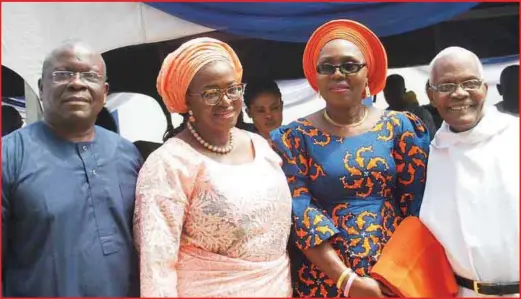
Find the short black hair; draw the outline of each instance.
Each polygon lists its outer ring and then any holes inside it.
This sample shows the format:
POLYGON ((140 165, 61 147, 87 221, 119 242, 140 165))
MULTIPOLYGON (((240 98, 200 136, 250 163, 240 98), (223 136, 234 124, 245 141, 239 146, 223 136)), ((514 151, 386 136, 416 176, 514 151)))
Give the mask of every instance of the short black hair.
POLYGON ((397 74, 391 74, 393 75, 389 75, 386 80, 386 87, 393 87, 401 89, 405 89, 405 83, 404 79, 401 75, 397 74))
POLYGON ((250 108, 253 103, 253 100, 259 95, 265 93, 270 93, 280 97, 282 96, 279 88, 277 84, 274 80, 270 79, 255 79, 247 82, 246 87, 244 94, 244 102, 246 107, 250 108))
POLYGON ((519 76, 518 77, 519 71, 519 65, 512 65, 505 67, 502 71, 500 77, 500 84, 507 84, 511 82, 514 84, 518 84, 517 80, 519 76))

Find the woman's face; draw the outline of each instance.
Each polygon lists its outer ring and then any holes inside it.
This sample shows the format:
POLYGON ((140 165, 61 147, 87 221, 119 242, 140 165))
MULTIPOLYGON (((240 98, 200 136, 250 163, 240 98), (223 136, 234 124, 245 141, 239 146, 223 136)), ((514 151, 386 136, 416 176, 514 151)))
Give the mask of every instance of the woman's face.
POLYGON ((216 132, 229 132, 235 125, 242 107, 242 95, 243 87, 236 77, 235 71, 229 63, 222 61, 216 61, 206 65, 197 72, 191 82, 187 92, 188 105, 196 120, 194 124, 199 131, 216 132))
POLYGON ((282 112, 283 104, 281 98, 277 94, 267 92, 258 94, 252 101, 251 105, 247 110, 248 115, 252 118, 255 126, 260 133, 267 135, 273 130, 281 126, 282 122, 282 112))
MULTIPOLYGON (((325 99, 327 104, 336 107, 343 108, 361 104, 363 94, 367 84, 367 67, 365 66, 356 72, 348 74, 342 74, 338 68, 330 75, 317 73, 317 83, 320 94, 325 99)), ((322 48, 317 61, 318 66, 325 64, 340 65, 344 63, 365 63, 364 57, 356 45, 349 41, 341 39, 337 39, 329 42, 322 48)))

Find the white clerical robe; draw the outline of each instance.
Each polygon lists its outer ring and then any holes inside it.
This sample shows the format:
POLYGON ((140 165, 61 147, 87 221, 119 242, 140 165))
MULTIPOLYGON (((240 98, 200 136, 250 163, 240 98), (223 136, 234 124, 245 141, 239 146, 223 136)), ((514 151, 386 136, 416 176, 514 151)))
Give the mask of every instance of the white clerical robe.
MULTIPOLYGON (((488 108, 478 125, 469 131, 461 133, 452 133, 445 121, 432 142, 428 164, 426 188, 419 217, 443 246, 454 272, 462 277, 482 282, 505 283, 519 281, 519 212, 520 194, 519 190, 520 176, 520 153, 519 118, 500 113, 495 109, 488 108)), ((474 291, 460 287, 459 296, 466 297, 479 297, 474 291)))

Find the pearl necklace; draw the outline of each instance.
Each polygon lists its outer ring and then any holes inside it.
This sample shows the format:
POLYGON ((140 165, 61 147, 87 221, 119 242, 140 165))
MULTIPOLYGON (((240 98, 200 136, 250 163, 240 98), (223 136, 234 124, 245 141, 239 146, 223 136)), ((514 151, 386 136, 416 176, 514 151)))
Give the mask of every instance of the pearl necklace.
POLYGON ((187 127, 190 132, 197 141, 203 146, 207 149, 213 152, 221 154, 227 154, 231 152, 233 148, 234 144, 233 139, 233 135, 231 131, 230 130, 228 146, 221 147, 213 145, 210 144, 203 139, 196 131, 192 125, 190 121, 187 122, 187 127))
POLYGON ((361 120, 355 123, 349 124, 341 124, 333 120, 328 114, 326 110, 325 108, 323 114, 323 115, 326 120, 333 125, 339 127, 354 127, 358 126, 364 122, 368 115, 368 110, 364 105, 364 114, 361 120))

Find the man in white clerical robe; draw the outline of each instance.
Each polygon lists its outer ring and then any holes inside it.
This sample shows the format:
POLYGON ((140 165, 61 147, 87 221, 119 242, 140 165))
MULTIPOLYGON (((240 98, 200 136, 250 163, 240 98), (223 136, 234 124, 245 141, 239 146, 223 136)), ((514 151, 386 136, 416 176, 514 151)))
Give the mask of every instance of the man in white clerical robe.
POLYGON ((439 53, 431 63, 430 83, 433 94, 432 105, 437 108, 444 121, 432 142, 428 164, 426 188, 420 213, 420 219, 443 246, 460 287, 459 297, 503 296, 519 296, 519 226, 520 178, 519 171, 520 142, 519 119, 499 112, 492 107, 485 107, 488 86, 483 80, 483 67, 475 54, 460 47, 450 47, 439 53))

